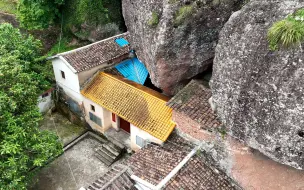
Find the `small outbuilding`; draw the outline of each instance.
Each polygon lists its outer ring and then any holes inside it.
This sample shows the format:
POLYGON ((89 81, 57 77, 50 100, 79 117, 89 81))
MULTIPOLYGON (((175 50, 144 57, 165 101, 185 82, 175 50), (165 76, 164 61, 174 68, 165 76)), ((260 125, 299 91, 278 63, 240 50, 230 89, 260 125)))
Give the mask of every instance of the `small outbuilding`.
POLYGON ((135 151, 145 146, 148 142, 152 142, 158 144, 165 142, 175 127, 175 123, 172 120, 172 109, 166 105, 169 98, 149 88, 122 77, 100 72, 86 86, 81 92, 84 98, 83 102, 85 113, 85 118, 88 124, 95 130, 101 133, 104 133, 111 128, 117 130, 122 130, 130 134, 131 148, 135 151))

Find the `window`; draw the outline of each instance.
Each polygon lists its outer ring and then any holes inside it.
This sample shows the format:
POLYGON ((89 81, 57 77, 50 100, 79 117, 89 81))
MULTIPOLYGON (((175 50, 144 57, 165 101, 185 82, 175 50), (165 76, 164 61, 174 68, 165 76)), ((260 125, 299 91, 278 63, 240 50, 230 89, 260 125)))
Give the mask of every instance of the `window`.
POLYGON ((95 115, 93 113, 89 112, 90 120, 97 124, 97 125, 102 126, 101 121, 101 119, 95 115))
POLYGON ((146 141, 142 138, 138 136, 136 136, 136 144, 141 147, 144 147, 146 145, 146 141))
POLYGON ((116 122, 116 117, 114 113, 112 113, 112 121, 115 122, 116 122))
POLYGON ((91 107, 91 109, 94 113, 95 111, 95 106, 91 105, 90 104, 91 107))
POLYGON ((64 71, 61 71, 61 75, 63 79, 65 79, 65 75, 64 71))

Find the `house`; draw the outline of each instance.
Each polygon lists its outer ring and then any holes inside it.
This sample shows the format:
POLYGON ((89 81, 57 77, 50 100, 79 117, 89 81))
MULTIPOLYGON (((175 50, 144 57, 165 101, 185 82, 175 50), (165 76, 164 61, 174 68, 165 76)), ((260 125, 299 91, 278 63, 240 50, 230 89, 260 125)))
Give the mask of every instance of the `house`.
POLYGON ((130 135, 130 147, 135 151, 145 146, 148 142, 152 142, 158 144, 165 142, 173 130, 175 125, 172 121, 172 109, 165 105, 169 99, 169 98, 149 88, 123 77, 109 74, 104 72, 100 72, 89 82, 81 92, 83 96, 83 104, 85 112, 85 119, 90 126, 96 131, 103 133, 110 129, 122 130, 130 135))
POLYGON ((241 189, 234 181, 207 161, 202 154, 198 154, 199 147, 193 145, 175 134, 174 134, 161 146, 151 143, 146 146, 131 156, 126 162, 124 169, 116 170, 116 173, 111 175, 109 173, 114 173, 112 169, 106 175, 108 183, 103 183, 105 177, 100 178, 87 188, 87 190, 96 190, 115 189, 119 190, 124 189, 129 190, 133 189, 144 190, 159 190, 163 189, 168 190, 176 190, 180 189, 187 190, 203 190, 207 189, 224 190, 232 190, 241 189), (124 179, 121 179, 117 182, 122 175, 124 179))
MULTIPOLYGON (((52 60, 53 68, 57 85, 62 88, 65 94, 72 100, 67 102, 69 103, 79 104, 83 101, 80 91, 83 84, 95 73, 100 69, 115 65, 128 58, 130 50, 129 44, 127 40, 128 38, 128 33, 124 33, 80 48, 70 51, 58 54, 47 59, 52 60)), ((74 107, 72 104, 70 107, 74 107)))

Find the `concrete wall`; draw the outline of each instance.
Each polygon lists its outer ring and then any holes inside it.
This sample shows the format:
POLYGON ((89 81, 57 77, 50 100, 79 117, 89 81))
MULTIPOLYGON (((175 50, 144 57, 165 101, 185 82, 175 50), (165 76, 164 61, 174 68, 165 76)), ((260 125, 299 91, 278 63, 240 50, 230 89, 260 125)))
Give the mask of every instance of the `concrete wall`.
POLYGON ((80 72, 79 75, 79 85, 81 86, 89 79, 99 70, 106 67, 113 66, 115 64, 119 63, 128 58, 128 54, 126 54, 122 56, 118 58, 117 58, 105 63, 98 66, 92 68, 88 70, 80 72))
POLYGON ((45 113, 52 107, 53 103, 51 96, 51 93, 49 93, 47 97, 42 98, 42 96, 39 96, 38 99, 38 104, 39 112, 41 113, 45 113))
POLYGON ((79 102, 83 101, 82 100, 82 96, 80 93, 80 89, 78 77, 78 74, 73 73, 71 69, 60 59, 58 58, 56 58, 52 60, 54 74, 55 74, 56 83, 63 88, 64 92, 70 97, 76 101, 79 102), (62 70, 65 74, 65 79, 62 78, 61 72, 62 70))
POLYGON ((85 111, 85 119, 92 129, 98 132, 103 133, 108 129, 111 127, 111 112, 110 112, 94 102, 86 98, 83 98, 83 103, 85 111), (94 122, 90 120, 89 113, 90 112, 92 113, 101 119, 102 126, 100 126, 94 122), (92 104, 95 108, 95 112, 91 110, 91 106, 92 104))
POLYGON ((130 136, 131 140, 131 149, 135 151, 141 150, 140 149, 141 147, 136 144, 136 136, 138 136, 147 141, 148 142, 152 142, 160 145, 164 143, 160 140, 154 137, 148 133, 135 126, 131 124, 131 133, 130 131, 131 138, 130 136))
POLYGON ((270 190, 299 190, 304 189, 304 172, 278 163, 268 158, 257 151, 250 148, 244 144, 228 135, 222 136, 219 132, 210 133, 204 130, 200 129, 198 124, 183 114, 173 111, 173 121, 177 124, 176 129, 180 135, 197 144, 202 144, 205 152, 207 156, 211 156, 216 164, 242 187, 245 189, 270 190))

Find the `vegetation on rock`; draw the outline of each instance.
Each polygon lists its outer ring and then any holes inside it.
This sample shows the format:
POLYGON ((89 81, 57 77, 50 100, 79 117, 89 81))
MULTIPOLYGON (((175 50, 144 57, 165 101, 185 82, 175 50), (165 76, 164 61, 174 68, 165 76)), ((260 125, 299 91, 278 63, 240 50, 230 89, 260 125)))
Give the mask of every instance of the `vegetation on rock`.
POLYGON ((159 16, 157 12, 153 11, 152 13, 152 17, 151 18, 148 22, 148 25, 152 27, 156 27, 158 25, 159 21, 159 16))
POLYGON ((175 16, 174 25, 177 26, 181 25, 184 22, 186 18, 190 16, 193 11, 193 6, 191 5, 185 5, 181 7, 180 7, 175 16))
POLYGON ((0 189, 25 189, 31 179, 30 170, 37 166, 42 166, 50 159, 62 153, 62 146, 55 134, 47 131, 39 131, 38 124, 42 117, 37 108, 37 99, 42 90, 48 86, 49 84, 44 75, 37 70, 39 52, 41 45, 40 41, 36 40, 31 36, 24 36, 20 34, 19 30, 14 28, 9 24, 2 24, 0 27, 0 115, 0 182, 0 189))
POLYGON ((269 46, 271 50, 277 50, 282 47, 285 48, 293 47, 294 46, 299 45, 303 42, 304 38, 304 9, 300 9, 293 14, 289 15, 283 20, 277 22, 273 24, 273 26, 269 29, 268 34, 268 36, 269 46))

